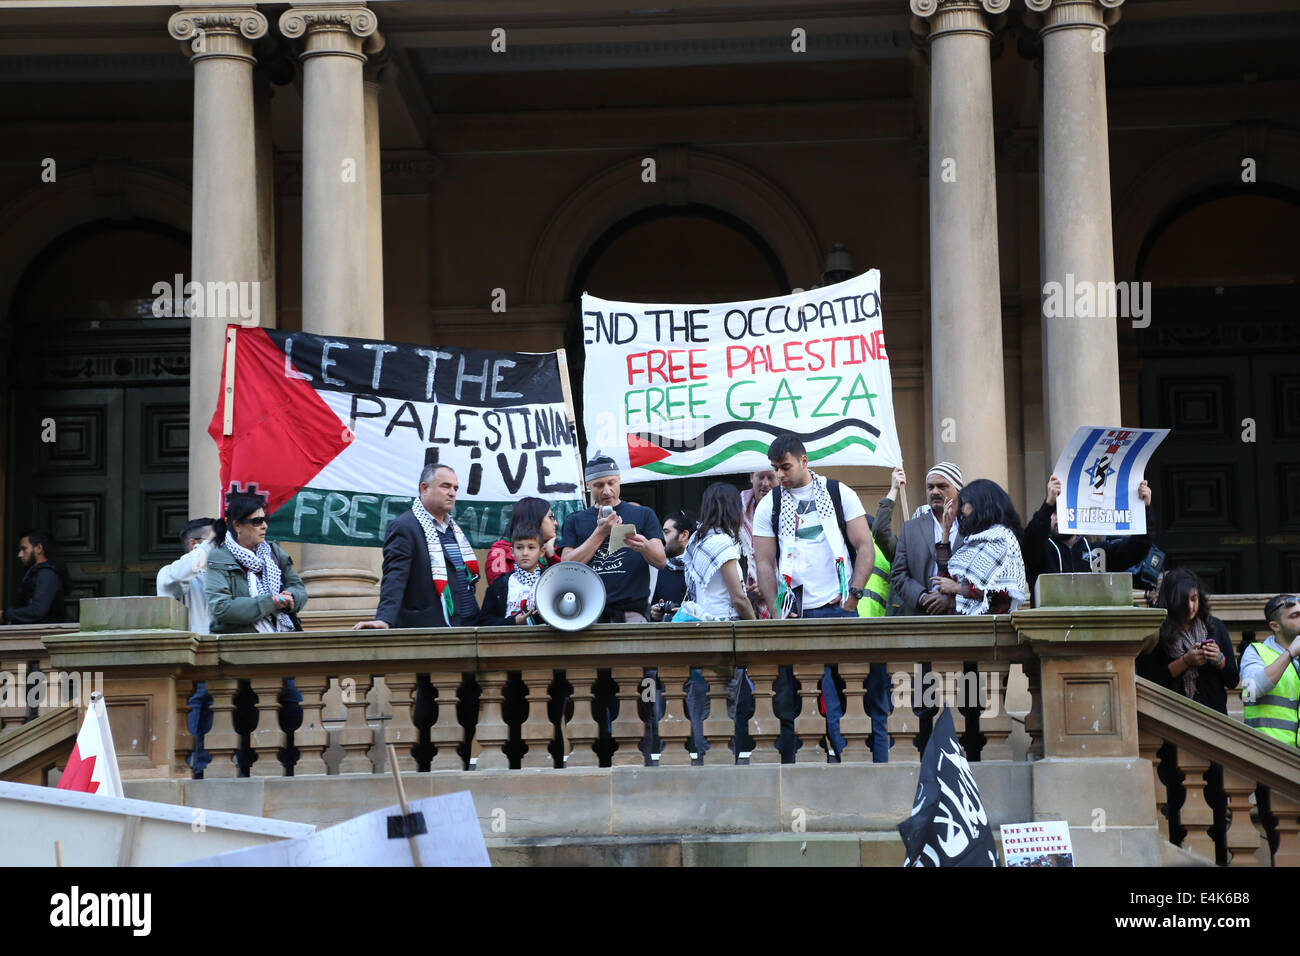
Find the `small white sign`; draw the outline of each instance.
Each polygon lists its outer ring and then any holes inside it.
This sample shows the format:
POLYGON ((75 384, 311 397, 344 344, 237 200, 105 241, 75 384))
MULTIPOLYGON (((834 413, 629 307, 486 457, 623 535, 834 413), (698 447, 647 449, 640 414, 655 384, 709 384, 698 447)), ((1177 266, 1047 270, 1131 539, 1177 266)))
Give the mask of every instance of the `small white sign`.
POLYGON ((1004 824, 999 828, 1003 849, 1004 865, 1008 867, 1030 866, 1039 867, 1074 867, 1074 861, 1068 822, 1063 821, 1038 821, 1021 824, 1004 824))

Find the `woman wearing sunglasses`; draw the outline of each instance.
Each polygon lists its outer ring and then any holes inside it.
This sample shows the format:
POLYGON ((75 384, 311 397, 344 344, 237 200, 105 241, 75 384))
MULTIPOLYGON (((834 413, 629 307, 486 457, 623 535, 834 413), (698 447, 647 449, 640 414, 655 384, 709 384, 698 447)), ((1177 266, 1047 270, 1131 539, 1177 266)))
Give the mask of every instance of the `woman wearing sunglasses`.
POLYGON ((295 616, 306 604, 307 596, 304 584, 293 568, 291 559, 279 546, 266 541, 267 521, 263 500, 259 495, 235 492, 228 495, 225 517, 214 524, 216 546, 208 556, 205 587, 213 633, 261 632, 266 633, 301 630, 295 616))

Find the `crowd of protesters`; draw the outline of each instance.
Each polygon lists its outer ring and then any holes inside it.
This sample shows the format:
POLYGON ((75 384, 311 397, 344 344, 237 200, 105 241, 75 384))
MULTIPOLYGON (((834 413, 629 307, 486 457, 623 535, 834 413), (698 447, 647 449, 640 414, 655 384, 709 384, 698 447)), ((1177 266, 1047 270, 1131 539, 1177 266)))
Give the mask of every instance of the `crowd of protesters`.
MULTIPOLYGON (((660 518, 650 509, 623 499, 620 469, 610 457, 596 453, 584 468, 591 506, 568 515, 561 525, 547 500, 525 497, 514 504, 503 538, 488 547, 484 569, 487 587, 481 605, 475 594, 480 570, 476 554, 454 516, 460 479, 448 465, 426 465, 411 509, 392 521, 385 540, 381 592, 375 615, 356 628, 522 625, 540 622, 536 588, 546 568, 564 560, 586 563, 600 576, 607 597, 600 622, 619 623, 1006 613, 1028 605, 1040 574, 1141 568, 1152 544, 1146 535, 1096 539, 1060 533, 1055 522, 1062 482, 1053 474, 1042 502, 1024 527, 1006 491, 990 479, 965 480, 959 464, 940 460, 924 474, 925 502, 900 522, 894 514, 908 479, 902 467, 892 470, 890 490, 870 516, 854 489, 813 470, 798 435, 778 435, 768 448, 769 467, 751 473, 746 489, 721 481, 706 488, 697 507, 660 518), (630 524, 619 548, 609 548, 614 528, 630 524)), ((1300 747, 1300 596, 1278 595, 1263 609, 1270 633, 1237 655, 1195 572, 1175 568, 1152 583, 1148 601, 1168 613, 1156 646, 1137 660, 1138 674, 1223 714, 1230 690, 1242 686, 1246 724, 1280 741, 1300 747)), ((220 519, 197 518, 180 531, 181 557, 158 572, 157 592, 186 604, 191 629, 203 633, 296 631, 308 594, 288 554, 266 538, 267 516, 261 497, 232 492, 220 519)), ((71 584, 48 531, 34 529, 21 536, 18 555, 24 572, 15 604, 0 611, 0 625, 63 622, 71 584)), ((882 664, 870 668, 867 699, 874 726, 889 714, 888 681, 882 664)), ((830 750, 837 753, 839 712, 835 667, 827 663, 822 676, 830 750)), ((887 760, 888 740, 871 740, 876 760, 887 760)), ((1150 510, 1152 490, 1143 480, 1138 495, 1150 510)))

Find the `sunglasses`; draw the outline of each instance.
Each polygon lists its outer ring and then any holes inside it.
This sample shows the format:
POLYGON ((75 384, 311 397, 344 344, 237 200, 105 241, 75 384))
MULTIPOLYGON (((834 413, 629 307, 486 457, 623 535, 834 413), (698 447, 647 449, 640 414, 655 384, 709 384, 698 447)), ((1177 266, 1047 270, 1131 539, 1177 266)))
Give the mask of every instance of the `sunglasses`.
POLYGON ((258 526, 263 526, 267 525, 268 519, 264 516, 259 517, 243 519, 240 523, 258 526))

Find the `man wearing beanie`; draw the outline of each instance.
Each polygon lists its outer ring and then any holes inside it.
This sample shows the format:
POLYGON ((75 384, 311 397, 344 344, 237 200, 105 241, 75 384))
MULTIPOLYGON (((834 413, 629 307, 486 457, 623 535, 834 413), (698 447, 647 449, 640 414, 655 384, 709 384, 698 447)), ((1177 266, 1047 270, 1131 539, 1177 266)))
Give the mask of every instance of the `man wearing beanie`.
POLYGON ((611 457, 596 452, 585 467, 585 480, 595 506, 571 514, 565 521, 559 546, 562 560, 580 561, 589 565, 599 574, 606 589, 606 608, 600 620, 605 623, 645 622, 650 592, 649 567, 663 568, 667 565, 662 528, 654 512, 638 504, 620 501, 621 483, 618 467, 611 457), (612 553, 608 547, 610 532, 614 526, 625 523, 634 526, 637 532, 626 537, 626 546, 612 553), (601 509, 608 506, 614 510, 606 517, 600 517, 601 509))
POLYGON ((934 465, 926 474, 927 505, 918 511, 916 516, 904 522, 899 535, 891 572, 891 584, 887 616, 954 613, 954 599, 931 589, 931 579, 944 571, 948 560, 962 543, 955 512, 956 498, 963 485, 962 472, 956 464, 943 461, 934 465))

